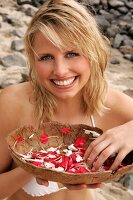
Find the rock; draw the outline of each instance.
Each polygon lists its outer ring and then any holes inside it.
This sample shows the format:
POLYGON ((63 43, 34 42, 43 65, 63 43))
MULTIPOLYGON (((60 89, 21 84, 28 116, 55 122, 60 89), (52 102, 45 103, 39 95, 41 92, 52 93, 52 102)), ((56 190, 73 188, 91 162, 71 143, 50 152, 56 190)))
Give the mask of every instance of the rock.
POLYGON ((107 8, 108 6, 108 1, 106 0, 101 0, 101 4, 105 7, 103 8, 107 8))
POLYGON ((124 6, 125 5, 124 2, 117 0, 109 0, 109 5, 114 8, 124 6))
POLYGON ((32 4, 32 1, 30 0, 17 0, 18 5, 28 4, 32 4))
POLYGON ((129 28, 128 33, 132 38, 133 36, 133 26, 129 28))
POLYGON ((34 16, 35 12, 36 12, 33 8, 29 7, 26 11, 27 12, 25 12, 27 16, 32 16, 30 17, 34 16))
POLYGON ((113 37, 113 38, 120 32, 120 28, 116 25, 112 25, 108 28, 107 29, 107 34, 109 38, 113 37))
POLYGON ((6 21, 13 26, 17 27, 21 27, 21 21, 19 21, 15 18, 6 17, 5 21, 6 21))
MULTIPOLYGON (((125 175, 120 178, 119 181, 124 187, 128 188, 133 189, 133 174, 128 173, 128 174, 125 175)), ((133 94, 133 89, 132 92, 133 94)), ((131 91, 130 90, 130 92, 131 92, 131 91)))
POLYGON ((126 1, 126 6, 129 8, 133 9, 133 2, 130 2, 126 1))
POLYGON ((16 36, 20 37, 21 39, 24 35, 24 32, 22 30, 18 29, 14 29, 11 33, 16 36))
POLYGON ((132 40, 127 36, 125 34, 124 39, 122 43, 122 45, 126 46, 130 46, 133 47, 133 40, 132 40))
POLYGON ((118 11, 119 11, 124 14, 127 14, 128 12, 128 8, 124 7, 118 7, 118 11))
POLYGON ((125 46, 121 46, 119 49, 121 53, 125 54, 129 54, 133 55, 133 47, 126 45, 125 46))
POLYGON ((108 12, 104 10, 101 9, 99 12, 101 16, 102 15, 109 23, 112 23, 112 20, 114 20, 114 16, 108 12))
POLYGON ((117 16, 118 18, 122 15, 121 14, 118 10, 112 9, 110 9, 110 13, 114 15, 115 19, 117 16))
MULTIPOLYGON (((133 89, 126 89, 128 90, 124 90, 123 92, 128 95, 132 97, 133 99, 133 89)), ((129 185, 129 188, 133 189, 132 182, 130 187, 129 185)), ((125 178, 126 177, 123 177, 123 181, 125 178)), ((133 176, 133 173, 130 175, 133 176)), ((120 180, 119 179, 119 181, 120 181, 120 180)))
POLYGON ((24 44, 22 40, 13 40, 11 44, 11 49, 18 51, 20 51, 24 50, 24 44))
POLYGON ((114 60, 112 57, 111 62, 111 64, 120 64, 120 61, 118 59, 114 58, 114 60))
POLYGON ((0 64, 1 64, 5 67, 9 67, 18 65, 19 66, 26 67, 26 62, 25 58, 21 53, 17 52, 3 57, 1 58, 0 59, 0 64))
POLYGON ((8 86, 9 85, 22 82, 24 81, 22 75, 20 74, 28 74, 28 72, 27 68, 24 68, 23 66, 23 68, 19 66, 13 66, 6 69, 6 71, 6 73, 4 72, 5 70, 1 70, 3 69, 3 66, 1 66, 0 69, 0 88, 2 88, 2 89, 8 86))
POLYGON ((127 59, 131 61, 133 61, 133 55, 129 54, 125 54, 123 57, 126 59, 127 59))
POLYGON ((100 4, 100 0, 90 0, 90 3, 93 5, 99 5, 100 4))
POLYGON ((26 70, 22 73, 21 74, 23 81, 24 82, 30 81, 29 80, 29 74, 26 70))
POLYGON ((114 49, 115 48, 119 48, 121 46, 122 42, 124 39, 122 35, 118 34, 115 36, 115 38, 113 44, 114 49))
POLYGON ((107 28, 111 27, 110 26, 110 23, 101 15, 98 15, 94 18, 96 18, 96 20, 101 27, 104 32, 107 28))

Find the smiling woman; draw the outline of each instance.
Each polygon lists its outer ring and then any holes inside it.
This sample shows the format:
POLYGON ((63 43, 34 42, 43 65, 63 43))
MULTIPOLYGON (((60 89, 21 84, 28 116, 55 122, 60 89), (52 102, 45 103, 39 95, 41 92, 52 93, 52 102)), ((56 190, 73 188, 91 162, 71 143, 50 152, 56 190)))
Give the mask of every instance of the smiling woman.
MULTIPOLYGON (((27 54, 29 67, 30 71, 29 76, 29 81, 27 82, 10 86, 0 92, 0 158, 0 200, 7 197, 11 200, 24 200, 28 199, 45 200, 73 200, 73 194, 76 200, 94 200, 91 194, 91 188, 96 189, 100 184, 76 184, 62 186, 58 183, 49 182, 48 187, 48 180, 37 179, 38 183, 34 177, 26 171, 15 165, 10 153, 5 139, 10 132, 27 125, 38 129, 46 122, 56 121, 61 123, 78 124, 82 124, 92 126, 96 126, 102 130, 103 134, 98 136, 95 140, 91 142, 84 153, 84 160, 89 169, 97 171, 103 167, 106 160, 115 154, 115 158, 109 170, 117 170, 128 153, 133 151, 133 100, 129 97, 122 93, 109 88, 106 80, 104 74, 108 61, 108 47, 107 40, 99 29, 94 17, 83 5, 74 0, 46 0, 36 13, 28 27, 24 37, 26 54, 27 54)), ((42 133, 44 136, 48 133, 42 133)), ((27 136, 25 131, 25 138, 27 136)))
MULTIPOLYGON (((37 13, 35 18, 33 18, 25 36, 25 44, 27 53, 29 58, 30 72, 30 76, 36 88, 35 92, 39 102, 36 107, 37 118, 40 116, 44 121, 48 120, 52 117, 51 115, 54 110, 56 105, 51 93, 50 93, 40 86, 35 77, 36 71, 35 62, 37 62, 39 69, 43 67, 48 68, 44 74, 52 69, 52 63, 54 66, 54 70, 53 75, 58 77, 57 81, 62 80, 67 80, 73 77, 77 84, 83 76, 78 75, 84 71, 85 71, 84 75, 89 76, 86 78, 87 84, 83 81, 84 87, 82 85, 79 89, 83 88, 84 92, 83 91, 82 97, 83 101, 81 103, 85 113, 89 113, 94 111, 94 107, 98 112, 102 112, 100 107, 103 107, 104 96, 107 88, 106 81, 103 77, 103 73, 105 69, 107 63, 107 59, 108 55, 107 46, 105 42, 105 38, 98 29, 96 22, 91 14, 82 6, 74 1, 67 3, 64 1, 60 2, 58 1, 48 2, 48 0, 45 5, 37 13), (47 93, 48 102, 50 98, 51 105, 50 109, 47 105, 47 114, 42 110, 42 113, 40 113, 40 108, 37 106, 44 103, 41 98, 42 93, 47 93), (54 2, 58 4, 58 7, 54 6, 54 2), (49 62, 40 62, 40 65, 38 61, 51 61, 49 62), (49 11, 46 10, 49 6, 49 11), (82 67, 86 66, 87 72, 85 68, 82 67), (54 108, 52 112, 51 107, 54 108), (98 86, 100 81, 100 87, 98 86), (75 64, 73 65, 73 60, 75 64), (73 71, 71 68, 72 65, 73 71)), ((47 102, 47 100, 45 99, 45 105, 47 102)))

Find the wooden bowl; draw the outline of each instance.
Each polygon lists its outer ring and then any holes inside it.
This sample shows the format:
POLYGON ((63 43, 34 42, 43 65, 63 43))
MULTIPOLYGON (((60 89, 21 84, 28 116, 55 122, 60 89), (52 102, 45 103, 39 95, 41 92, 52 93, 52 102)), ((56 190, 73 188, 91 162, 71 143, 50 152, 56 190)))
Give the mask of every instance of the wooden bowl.
MULTIPOLYGON (((85 172, 76 172, 78 173, 69 172, 72 170, 64 171, 59 171, 55 169, 46 167, 43 164, 43 167, 32 162, 33 156, 31 159, 31 154, 34 155, 34 159, 39 159, 36 156, 37 152, 43 152, 47 151, 50 147, 60 149, 62 153, 70 146, 76 142, 79 138, 84 140, 85 142, 78 144, 81 149, 86 149, 91 142, 99 135, 102 134, 102 130, 96 127, 91 127, 87 125, 81 124, 75 125, 67 124, 63 124, 56 122, 49 122, 41 125, 39 129, 35 129, 31 126, 26 126, 17 129, 12 132, 8 135, 7 140, 8 146, 12 157, 18 166, 22 167, 25 170, 31 173, 36 177, 41 178, 45 180, 63 183, 64 184, 83 184, 81 183, 91 184, 103 182, 109 182, 122 176, 130 170, 133 166, 128 158, 126 158, 126 165, 118 169, 115 173, 110 170, 100 170, 96 172, 89 171, 85 172)), ((72 165, 69 162, 69 167, 72 168, 72 165)), ((83 160, 83 162, 86 167, 86 164, 83 160)), ((68 169, 68 164, 67 167, 68 169)))

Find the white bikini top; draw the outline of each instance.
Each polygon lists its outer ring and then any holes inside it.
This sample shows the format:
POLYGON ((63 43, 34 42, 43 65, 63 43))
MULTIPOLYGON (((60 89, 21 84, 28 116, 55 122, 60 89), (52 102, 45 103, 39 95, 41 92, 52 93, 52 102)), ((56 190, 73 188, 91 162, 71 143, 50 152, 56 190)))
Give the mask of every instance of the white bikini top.
POLYGON ((62 189, 66 189, 65 187, 61 188, 59 188, 57 183, 55 182, 53 182, 49 181, 49 186, 47 187, 43 185, 39 185, 36 181, 37 180, 33 177, 27 184, 22 187, 23 190, 28 194, 32 196, 44 196, 44 195, 56 192, 62 189))
MULTIPOLYGON (((36 181, 37 180, 33 177, 27 184, 22 187, 22 188, 24 191, 25 192, 30 195, 33 196, 44 196, 44 195, 52 193, 57 192, 62 189, 68 189, 65 187, 59 188, 57 183, 55 182, 53 182, 49 181, 49 185, 48 187, 43 185, 39 185, 36 181)), ((90 116, 91 122, 93 127, 95 127, 95 124, 93 116, 92 115, 90 116)))

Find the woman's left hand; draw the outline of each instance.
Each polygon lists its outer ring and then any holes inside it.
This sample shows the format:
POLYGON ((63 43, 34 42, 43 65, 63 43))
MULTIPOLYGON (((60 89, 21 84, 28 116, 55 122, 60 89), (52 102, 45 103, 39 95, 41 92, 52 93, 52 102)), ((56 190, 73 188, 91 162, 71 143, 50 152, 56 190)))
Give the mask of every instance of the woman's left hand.
POLYGON ((92 169, 98 170, 101 165, 107 160, 107 158, 115 153, 117 153, 117 155, 110 169, 115 171, 127 154, 133 150, 133 121, 131 121, 129 122, 124 124, 106 131, 100 136, 91 143, 87 149, 85 153, 84 157, 90 167, 92 167, 92 169))
POLYGON ((65 187, 70 190, 75 190, 88 189, 92 189, 101 188, 103 185, 103 183, 99 183, 95 184, 64 184, 65 187))
MULTIPOLYGON (((88 189, 89 188, 90 189, 94 189, 102 187, 103 184, 102 183, 98 183, 96 184, 63 184, 67 189, 72 190, 79 190, 87 188, 88 189)), ((45 180, 40 178, 36 178, 37 183, 41 185, 43 185, 48 187, 49 183, 49 182, 45 180)))

